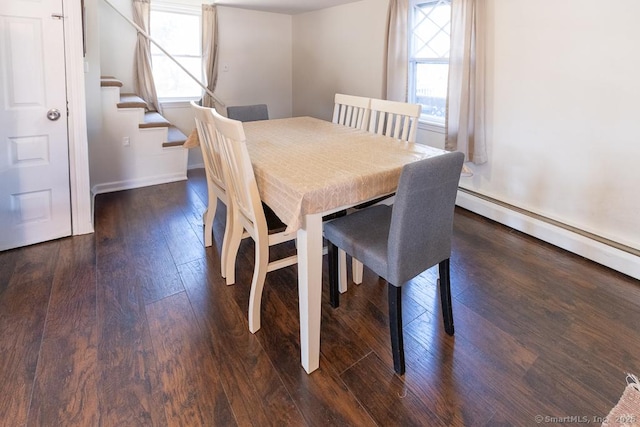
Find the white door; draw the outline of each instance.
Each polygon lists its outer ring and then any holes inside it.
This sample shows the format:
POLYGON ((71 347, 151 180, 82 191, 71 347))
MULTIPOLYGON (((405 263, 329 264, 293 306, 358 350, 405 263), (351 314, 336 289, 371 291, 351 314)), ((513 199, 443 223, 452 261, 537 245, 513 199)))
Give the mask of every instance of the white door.
POLYGON ((62 0, 0 0, 0 251, 71 235, 71 218, 65 75, 63 19, 62 0))

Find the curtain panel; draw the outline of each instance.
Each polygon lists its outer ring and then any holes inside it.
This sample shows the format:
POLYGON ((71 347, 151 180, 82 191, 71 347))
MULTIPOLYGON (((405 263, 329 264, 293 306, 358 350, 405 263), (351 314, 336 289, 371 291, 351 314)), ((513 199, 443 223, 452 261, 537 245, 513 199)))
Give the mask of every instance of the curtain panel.
MULTIPOLYGON (((150 43, 142 33, 138 32, 135 52, 134 67, 134 84, 137 95, 146 101, 150 111, 161 111, 159 104, 152 71, 152 67, 150 43)), ((133 21, 137 25, 149 35, 150 9, 150 0, 133 0, 132 4, 133 8, 133 21)))
POLYGON ((450 50, 446 124, 446 140, 445 149, 452 151, 462 151, 465 155, 465 161, 470 161, 476 164, 481 164, 487 162, 485 126, 485 32, 485 0, 452 0, 451 35, 451 46, 450 50))
MULTIPOLYGON (((207 89, 213 94, 217 85, 218 71, 218 29, 217 10, 216 6, 203 4, 202 7, 202 57, 207 89)), ((215 100, 209 94, 205 92, 202 99, 202 106, 211 108, 215 108, 215 100)))
POLYGON ((409 7, 409 0, 390 0, 388 11, 386 68, 386 99, 394 101, 407 102, 408 98, 408 29, 409 7))

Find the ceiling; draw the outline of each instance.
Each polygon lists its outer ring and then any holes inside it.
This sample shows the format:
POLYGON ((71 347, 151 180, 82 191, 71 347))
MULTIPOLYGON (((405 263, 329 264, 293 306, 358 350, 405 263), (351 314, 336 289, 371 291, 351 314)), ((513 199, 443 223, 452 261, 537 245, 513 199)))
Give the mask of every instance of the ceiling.
POLYGON ((212 3, 223 6, 228 6, 262 11, 287 14, 293 15, 340 5, 355 2, 360 0, 216 0, 212 3))

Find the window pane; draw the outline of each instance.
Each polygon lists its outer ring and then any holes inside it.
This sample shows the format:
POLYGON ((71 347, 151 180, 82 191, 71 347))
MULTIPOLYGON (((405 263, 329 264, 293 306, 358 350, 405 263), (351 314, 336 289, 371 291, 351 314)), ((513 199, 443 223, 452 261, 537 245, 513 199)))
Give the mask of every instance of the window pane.
POLYGON ((425 32, 418 31, 414 32, 414 41, 413 45, 414 49, 412 56, 416 58, 422 58, 426 59, 431 58, 449 58, 450 38, 449 34, 441 30, 438 30, 430 34, 431 35, 428 39, 428 43, 424 42, 426 30, 425 32))
POLYGON ((422 104, 422 114, 436 118, 444 119, 446 112, 447 84, 448 76, 448 64, 426 63, 419 63, 415 65, 415 94, 416 98, 415 102, 422 104))
MULTIPOLYGON (((150 34, 155 41, 167 51, 173 55, 184 55, 201 56, 200 37, 200 17, 196 15, 158 11, 152 11, 150 18, 150 34)), ((151 47, 153 54, 159 54, 160 51, 152 42, 151 47)))
POLYGON ((409 101, 421 104, 423 118, 433 122, 444 123, 446 114, 448 67, 450 44, 451 0, 413 0, 411 12, 410 63, 409 72, 410 91, 409 101))
POLYGON ((433 7, 429 14, 429 18, 437 25, 440 27, 443 27, 449 24, 451 16, 450 2, 440 2, 437 6, 433 7))
POLYGON ((444 0, 438 1, 416 2, 413 9, 412 22, 411 56, 415 58, 429 59, 444 58, 448 58, 449 54, 450 36, 450 16, 451 12, 450 1, 444 0))
MULTIPOLYGON (((201 31, 199 8, 195 8, 193 13, 176 10, 155 9, 151 11, 150 22, 150 33, 155 42, 175 58, 197 78, 202 82, 201 55, 201 31)), ((189 98, 201 96, 202 90, 200 86, 158 48, 152 42, 151 46, 153 74, 157 93, 159 98, 189 98)))
MULTIPOLYGON (((202 93, 201 87, 195 82, 181 69, 172 61, 164 55, 153 56, 153 71, 157 94, 159 98, 182 97, 199 97, 202 93)), ((191 58, 177 57, 180 63, 192 74, 197 77, 201 77, 201 58, 191 58)))

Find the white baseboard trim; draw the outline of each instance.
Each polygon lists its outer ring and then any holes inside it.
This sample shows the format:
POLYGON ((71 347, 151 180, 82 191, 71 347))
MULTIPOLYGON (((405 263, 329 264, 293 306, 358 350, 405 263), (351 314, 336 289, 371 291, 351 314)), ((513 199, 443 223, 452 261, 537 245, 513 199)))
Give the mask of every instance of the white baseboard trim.
POLYGON ((201 163, 191 164, 189 164, 187 168, 188 170, 197 169, 201 169, 205 167, 204 163, 202 161, 201 163))
POLYGON ((598 241, 550 223, 543 221, 465 192, 458 190, 456 205, 524 233, 549 243, 637 279, 640 279, 640 257, 633 254, 598 241))
POLYGON ((155 185, 179 181, 188 179, 185 173, 177 173, 173 174, 161 175, 136 179, 97 184, 92 187, 92 196, 94 197, 99 194, 131 189, 155 185))

